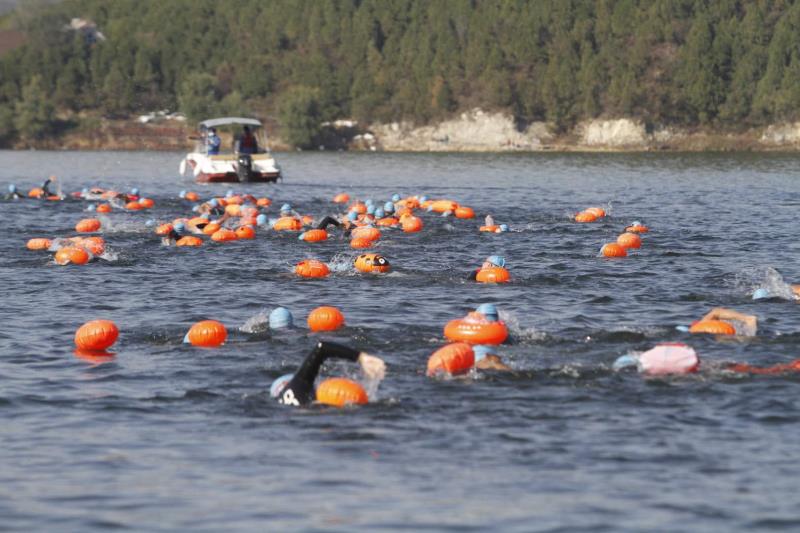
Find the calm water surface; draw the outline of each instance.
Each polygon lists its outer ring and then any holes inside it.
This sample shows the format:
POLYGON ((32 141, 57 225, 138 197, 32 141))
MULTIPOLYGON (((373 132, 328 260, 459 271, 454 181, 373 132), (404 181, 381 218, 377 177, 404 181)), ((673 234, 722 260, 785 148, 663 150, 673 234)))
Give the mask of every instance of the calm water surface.
MULTIPOLYGON (((504 236, 477 233, 478 222, 424 215, 424 233, 386 232, 375 250, 390 259, 395 271, 387 276, 360 276, 349 266, 356 254, 339 238, 315 245, 263 230, 254 241, 180 249, 162 246, 146 220, 164 221, 191 213, 177 192, 189 188, 205 196, 224 194, 228 186, 199 186, 176 176, 180 154, 0 152, 0 185, 37 186, 48 174, 57 174, 69 192, 93 185, 125 190, 136 185, 158 205, 151 212, 111 213, 105 220, 109 257, 83 267, 57 267, 50 254, 25 251, 28 237, 70 236, 87 203, 1 202, 0 275, 3 284, 0 339, 0 531, 82 531, 117 529, 156 531, 352 530, 575 531, 798 530, 800 377, 738 377, 719 370, 726 361, 773 364, 800 357, 800 307, 786 300, 751 301, 752 289, 785 280, 800 283, 798 225, 800 159, 794 155, 468 155, 278 154, 286 176, 284 184, 236 187, 318 216, 335 212, 330 197, 342 191, 383 203, 394 193, 449 197, 512 226, 504 236), (324 303, 342 308, 349 327, 327 337, 385 357, 389 372, 373 404, 357 409, 286 409, 269 400, 267 390, 273 378, 295 369, 316 338, 303 327, 308 311, 324 303), (423 377, 426 358, 443 343, 443 324, 485 302, 497 302, 514 338, 499 351, 516 371, 510 375, 486 374, 469 380, 435 381, 423 377), (624 353, 645 350, 662 341, 688 342, 702 355, 704 371, 688 378, 652 379, 610 372, 611 362, 624 353), (759 315, 759 336, 752 340, 720 342, 675 331, 718 304, 759 315), (122 331, 113 362, 95 365, 73 356, 72 335, 81 322, 102 317, 114 320, 122 331), (597 251, 635 219, 652 227, 641 250, 625 260, 601 260, 597 251), (194 320, 215 318, 229 325, 229 343, 217 351, 188 347, 180 342, 194 320), (248 334, 235 329, 280 304, 291 309, 300 328, 287 334, 248 334), (466 274, 492 253, 505 254, 513 279, 507 286, 486 286, 465 281, 466 274), (300 280, 291 273, 292 264, 310 256, 332 262, 334 274, 326 280, 300 280), (574 224, 568 215, 597 204, 611 214, 598 224, 574 224)), ((353 374, 353 368, 333 364, 325 374, 353 374)))

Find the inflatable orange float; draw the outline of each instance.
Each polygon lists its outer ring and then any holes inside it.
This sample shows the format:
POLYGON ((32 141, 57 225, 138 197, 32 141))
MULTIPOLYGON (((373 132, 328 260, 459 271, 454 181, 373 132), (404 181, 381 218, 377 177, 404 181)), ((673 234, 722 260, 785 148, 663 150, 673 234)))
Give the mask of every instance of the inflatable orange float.
POLYGON ((689 330, 690 333, 704 333, 720 335, 735 335, 736 333, 734 326, 727 322, 719 320, 703 320, 692 325, 689 330))
POLYGON ((211 239, 216 242, 224 242, 238 240, 237 232, 226 228, 221 228, 215 232, 211 235, 211 239))
POLYGON ((102 255, 105 250, 105 241, 100 237, 95 236, 83 238, 76 242, 77 245, 84 248, 92 254, 96 256, 102 255))
POLYGON ((158 226, 157 227, 155 231, 156 234, 161 236, 170 234, 173 230, 174 228, 172 224, 166 223, 158 226))
POLYGON ((627 232, 634 233, 645 233, 649 232, 649 228, 646 226, 638 224, 634 224, 625 228, 626 233, 627 232))
POLYGON ((359 227, 352 230, 351 235, 354 238, 361 238, 373 241, 380 239, 381 235, 380 230, 374 227, 368 226, 363 227, 359 227))
POLYGON ((310 312, 307 319, 307 323, 310 329, 315 332, 324 331, 332 331, 338 329, 343 326, 345 322, 345 318, 341 311, 335 307, 329 306, 322 306, 314 309, 310 312))
POLYGON ((346 193, 340 193, 336 195, 335 195, 333 199, 334 204, 335 203, 345 203, 349 202, 350 198, 350 196, 346 193))
POLYGON ((452 343, 441 348, 432 354, 428 361, 426 375, 433 376, 440 373, 444 373, 452 375, 457 375, 466 373, 470 371, 474 365, 475 359, 473 347, 466 343, 452 343))
POLYGON ((500 344, 506 340, 508 333, 505 323, 498 321, 491 321, 487 319, 481 314, 476 312, 471 312, 466 317, 448 322, 444 329, 444 335, 449 339, 458 342, 465 342, 471 344, 494 345, 500 344))
POLYGON ((574 220, 580 223, 586 223, 593 222, 598 218, 595 214, 584 211, 575 215, 574 220))
POLYGON ((356 202, 349 207, 348 211, 353 212, 355 212, 360 215, 366 213, 367 211, 367 207, 364 203, 358 202, 356 202))
POLYGON ((87 219, 83 219, 78 222, 75 227, 76 232, 85 233, 95 232, 99 230, 101 226, 100 220, 93 218, 89 218, 87 219))
POLYGON ((501 226, 497 225, 483 225, 485 226, 480 226, 479 231, 482 232, 488 232, 495 233, 499 231, 501 226))
POLYGON ((633 248, 639 249, 642 243, 641 238, 638 234, 632 233, 625 233, 620 235, 617 239, 617 243, 621 246, 626 249, 633 248))
POLYGON ((608 243, 603 245, 601 249, 601 254, 606 257, 613 258, 619 258, 626 257, 627 255, 626 249, 618 243, 608 243))
POLYGON ((431 203, 427 208, 431 211, 442 213, 447 212, 454 212, 458 207, 458 203, 454 201, 450 200, 436 200, 431 203))
POLYGON ((376 223, 377 225, 383 227, 393 227, 399 225, 399 220, 394 217, 386 217, 379 219, 376 223))
POLYGON ((350 244, 351 248, 356 249, 362 249, 369 248, 374 245, 374 241, 364 238, 355 237, 351 240, 350 244))
POLYGON ((202 233, 210 236, 217 232, 221 227, 220 223, 214 222, 208 222, 202 229, 202 233))
POLYGON ((219 346, 224 343, 227 337, 227 331, 224 325, 220 322, 213 320, 205 320, 196 323, 192 326, 186 336, 186 340, 194 346, 209 347, 214 347, 219 346))
POLYGON ((602 218, 606 216, 606 214, 605 210, 599 207, 591 207, 584 210, 585 213, 589 213, 594 215, 598 218, 602 218))
POLYGON ((51 240, 47 238, 33 238, 28 240, 26 244, 27 249, 35 251, 44 250, 48 250, 52 244, 51 240))
POLYGON ((456 218, 463 219, 471 219, 475 217, 474 209, 468 207, 462 206, 456 207, 455 214, 456 218))
POLYGON ((391 267, 387 259, 378 254, 362 254, 355 259, 354 264, 355 268, 362 272, 371 273, 388 273, 391 267))
POLYGON ((244 225, 239 227, 234 231, 238 239, 249 240, 254 239, 256 235, 255 231, 252 226, 248 225, 244 225))
POLYGON ((229 203, 225 208, 225 213, 231 216, 237 217, 241 215, 242 211, 241 205, 234 203, 229 203))
POLYGON ((198 193, 190 191, 186 193, 185 198, 186 200, 194 202, 199 201, 199 197, 198 193))
POLYGON ((492 266, 493 267, 481 268, 476 275, 476 281, 483 283, 504 283, 510 281, 510 273, 504 267, 492 266))
POLYGON ((119 333, 117 326, 112 321, 106 320, 94 320, 84 324, 77 329, 74 338, 74 342, 78 349, 90 352, 101 352, 112 346, 117 340, 119 333))
POLYGON ((328 378, 321 383, 316 391, 316 398, 319 403, 336 407, 343 407, 350 404, 368 404, 368 398, 367 394, 361 385, 351 380, 343 378, 328 378))
POLYGON ((256 205, 259 207, 269 207, 272 203, 271 199, 270 199, 266 197, 261 197, 256 200, 256 205))
POLYGON ((307 242, 318 242, 327 240, 328 236, 326 230, 322 229, 312 229, 306 231, 300 235, 300 239, 307 242))
POLYGON ((418 217, 411 215, 403 216, 400 221, 403 232, 418 232, 422 230, 423 226, 422 220, 418 217))
POLYGON ((74 264, 81 265, 86 264, 90 258, 88 252, 82 248, 75 246, 69 246, 58 249, 54 257, 55 262, 60 265, 74 264))
POLYGON ((140 205, 144 208, 149 209, 153 207, 154 207, 155 203, 153 199, 147 198, 141 198, 139 201, 140 205))
POLYGON ((28 197, 31 198, 42 198, 45 194, 43 189, 38 187, 33 187, 28 193, 28 197))
POLYGON ((329 267, 324 263, 318 260, 313 259, 309 259, 300 262, 295 267, 295 273, 302 277, 319 278, 327 276, 330 272, 329 267))
POLYGON ((144 206, 137 201, 131 201, 125 204, 125 209, 133 211, 136 211, 144 209, 144 206))
POLYGON ((203 243, 202 239, 195 236, 184 236, 176 241, 175 245, 181 247, 186 246, 201 246, 203 243))
POLYGON ((96 207, 96 212, 101 213, 109 213, 112 211, 112 207, 108 204, 101 204, 96 207))
POLYGON ((279 218, 273 225, 273 229, 277 231, 298 231, 302 229, 302 223, 299 219, 292 217, 287 216, 279 218))

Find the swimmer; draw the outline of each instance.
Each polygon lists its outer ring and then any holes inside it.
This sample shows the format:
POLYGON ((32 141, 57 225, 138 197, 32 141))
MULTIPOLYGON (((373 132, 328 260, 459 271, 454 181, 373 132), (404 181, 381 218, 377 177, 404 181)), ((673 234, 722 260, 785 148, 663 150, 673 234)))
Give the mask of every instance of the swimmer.
POLYGON ((506 263, 504 256, 493 255, 486 258, 482 264, 480 268, 477 269, 469 274, 467 279, 471 281, 476 281, 477 274, 480 270, 489 268, 496 267, 504 268, 506 263))
POLYGON ((491 347, 483 345, 474 345, 473 349, 475 360, 474 367, 479 370, 512 371, 511 367, 504 364, 500 356, 491 352, 491 347))
POLYGON ((15 200, 20 199, 25 197, 18 191, 16 184, 8 184, 8 193, 4 195, 4 200, 15 200))
POLYGON ((686 374, 696 372, 699 367, 700 361, 695 351, 690 346, 680 343, 665 343, 639 354, 627 354, 618 358, 612 365, 613 370, 620 371, 625 369, 634 368, 640 373, 648 375, 667 375, 686 374))
POLYGON ((343 359, 359 363, 366 378, 370 380, 382 380, 385 375, 385 363, 378 357, 332 342, 320 341, 307 356, 297 371, 292 375, 285 375, 275 380, 270 388, 271 397, 276 397, 281 405, 306 406, 312 403, 314 399, 314 382, 319 374, 320 368, 327 359, 343 359))
POLYGON ((272 329, 285 329, 293 327, 293 315, 289 310, 283 307, 277 307, 270 312, 269 319, 269 327, 272 329))
POLYGON ((728 322, 733 322, 732 325, 736 331, 736 335, 745 336, 755 336, 757 331, 757 317, 754 315, 748 315, 731 309, 719 307, 714 308, 701 318, 698 322, 710 321, 712 320, 728 322))
MULTIPOLYGON (((755 290, 751 298, 754 300, 766 299, 776 297, 783 298, 783 295, 779 295, 771 293, 768 289, 764 288, 760 288, 755 290)), ((791 288, 792 295, 795 301, 800 301, 800 285, 789 285, 790 290, 791 288)))

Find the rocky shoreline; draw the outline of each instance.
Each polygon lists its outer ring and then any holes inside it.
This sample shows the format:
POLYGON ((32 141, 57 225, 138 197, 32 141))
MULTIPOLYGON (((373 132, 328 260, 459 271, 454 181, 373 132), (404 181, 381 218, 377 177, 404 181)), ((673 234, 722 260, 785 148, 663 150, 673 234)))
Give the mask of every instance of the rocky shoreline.
MULTIPOLYGON (((475 109, 434 125, 417 126, 406 122, 360 126, 352 121, 339 121, 327 125, 321 150, 383 151, 390 152, 592 152, 707 151, 800 151, 800 123, 775 125, 735 132, 727 132, 649 126, 640 121, 628 118, 600 119, 579 123, 569 132, 557 134, 549 124, 537 121, 520 128, 509 115, 475 109)), ((20 143, 10 148, 16 149, 83 150, 133 150, 182 151, 190 149, 193 144, 188 139, 193 129, 183 124, 140 124, 122 120, 106 120, 90 131, 75 131, 33 143, 20 143)), ((270 144, 273 151, 293 151, 291 147, 271 131, 270 144)))

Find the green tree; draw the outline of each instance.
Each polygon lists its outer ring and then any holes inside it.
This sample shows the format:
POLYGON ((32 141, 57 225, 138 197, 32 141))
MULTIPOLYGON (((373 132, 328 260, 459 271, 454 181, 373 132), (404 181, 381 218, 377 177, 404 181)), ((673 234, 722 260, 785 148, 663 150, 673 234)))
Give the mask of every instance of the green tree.
POLYGON ((313 147, 315 140, 319 137, 321 130, 321 118, 319 102, 320 95, 319 90, 301 86, 292 89, 283 101, 280 110, 280 121, 284 132, 284 138, 292 145, 304 149, 313 147))
POLYGON ((181 111, 190 119, 194 121, 198 121, 206 119, 215 114, 219 97, 214 76, 203 73, 191 73, 184 78, 178 98, 181 111))
POLYGON ((27 140, 40 139, 51 131, 54 115, 54 109, 49 98, 43 89, 41 77, 34 75, 24 88, 22 99, 16 103, 13 123, 16 130, 27 140))

